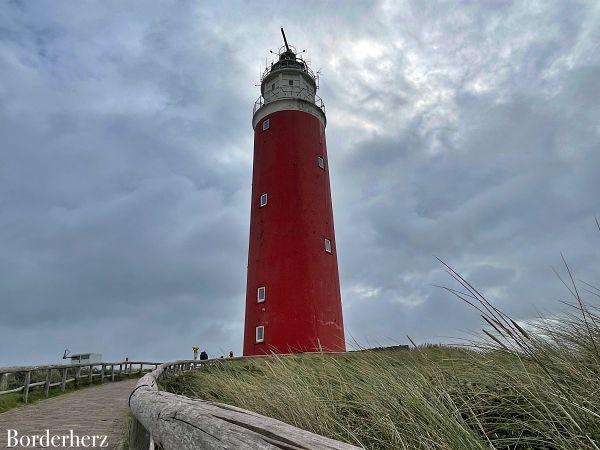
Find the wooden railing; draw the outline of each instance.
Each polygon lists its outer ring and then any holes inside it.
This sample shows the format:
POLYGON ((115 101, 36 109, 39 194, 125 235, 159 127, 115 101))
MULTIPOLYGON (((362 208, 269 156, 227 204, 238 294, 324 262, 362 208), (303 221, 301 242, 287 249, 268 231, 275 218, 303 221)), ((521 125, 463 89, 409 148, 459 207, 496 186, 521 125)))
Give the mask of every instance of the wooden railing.
MULTIPOLYGON (((295 427, 275 419, 233 406, 186 397, 159 390, 159 381, 165 377, 176 375, 182 372, 205 367, 225 360, 217 359, 204 361, 190 360, 177 361, 163 364, 153 371, 143 376, 130 396, 129 405, 135 418, 131 445, 134 450, 138 449, 151 450, 162 449, 166 450, 219 449, 229 448, 234 449, 328 449, 347 450, 359 448, 352 445, 321 436, 295 427)), ((238 360, 242 358, 229 358, 224 361, 238 360)))
POLYGON ((60 386, 60 391, 65 391, 67 384, 73 383, 77 386, 84 382, 91 385, 98 376, 101 384, 107 379, 111 381, 119 380, 126 376, 142 375, 147 372, 160 366, 160 362, 134 361, 120 361, 118 362, 100 362, 63 365, 49 365, 14 367, 0 367, 0 395, 22 392, 22 401, 27 403, 31 389, 37 387, 43 388, 45 396, 48 397, 50 388, 60 386), (36 376, 43 379, 39 381, 34 380, 36 376))

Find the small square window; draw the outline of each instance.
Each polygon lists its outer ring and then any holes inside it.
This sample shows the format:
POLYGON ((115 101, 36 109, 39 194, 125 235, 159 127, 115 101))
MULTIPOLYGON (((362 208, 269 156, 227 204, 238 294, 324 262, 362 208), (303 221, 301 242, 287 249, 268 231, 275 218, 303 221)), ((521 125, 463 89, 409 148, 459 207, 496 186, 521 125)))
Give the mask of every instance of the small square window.
POLYGON ((318 166, 322 169, 324 170, 325 168, 324 158, 320 156, 317 157, 318 166))
POLYGON ((257 326, 256 329, 256 343, 259 343, 264 342, 264 326, 257 326))
POLYGON ((260 207, 266 206, 267 204, 267 193, 263 193, 260 198, 260 207))
POLYGON ((289 84, 291 87, 294 83, 293 80, 289 80, 289 84))
POLYGON ((270 119, 267 119, 263 121, 262 127, 263 131, 269 129, 270 125, 270 119))
POLYGON ((260 303, 265 301, 266 297, 266 288, 263 286, 257 288, 257 302, 260 303))
POLYGON ((324 240, 325 244, 325 251, 329 253, 332 253, 332 249, 331 242, 329 239, 325 238, 324 240))
POLYGON ((274 92, 275 88, 275 83, 273 83, 272 85, 272 89, 274 92))

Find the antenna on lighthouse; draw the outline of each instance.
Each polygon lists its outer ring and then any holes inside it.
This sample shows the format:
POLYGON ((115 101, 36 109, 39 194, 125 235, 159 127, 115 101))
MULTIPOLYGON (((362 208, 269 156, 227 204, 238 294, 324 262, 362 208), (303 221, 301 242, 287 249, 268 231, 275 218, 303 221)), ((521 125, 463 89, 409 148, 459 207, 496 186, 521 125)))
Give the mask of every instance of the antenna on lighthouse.
POLYGON ((285 29, 281 28, 281 31, 285 45, 287 51, 289 52, 290 50, 285 34, 284 30, 285 29))

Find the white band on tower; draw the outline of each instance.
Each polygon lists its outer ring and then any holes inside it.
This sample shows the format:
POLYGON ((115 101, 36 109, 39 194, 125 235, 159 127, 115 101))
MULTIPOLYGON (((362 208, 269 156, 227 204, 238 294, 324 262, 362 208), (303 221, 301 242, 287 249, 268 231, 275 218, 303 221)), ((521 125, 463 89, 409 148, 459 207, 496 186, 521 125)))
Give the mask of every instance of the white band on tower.
POLYGON ((274 101, 265 104, 256 111, 252 120, 252 126, 254 130, 257 124, 266 116, 279 111, 290 110, 301 111, 312 115, 316 117, 320 120, 324 128, 326 125, 326 116, 322 109, 315 105, 315 104, 305 100, 292 98, 286 98, 274 101))

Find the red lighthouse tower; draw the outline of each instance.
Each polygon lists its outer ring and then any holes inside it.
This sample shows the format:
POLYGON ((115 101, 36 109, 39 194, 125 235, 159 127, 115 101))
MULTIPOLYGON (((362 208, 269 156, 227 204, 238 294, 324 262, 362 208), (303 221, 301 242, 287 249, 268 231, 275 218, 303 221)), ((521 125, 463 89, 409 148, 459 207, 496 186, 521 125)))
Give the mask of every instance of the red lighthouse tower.
POLYGON ((244 355, 314 351, 345 351, 345 346, 336 247, 325 135, 326 118, 323 103, 316 93, 317 88, 316 77, 306 63, 288 43, 282 29, 285 46, 280 49, 278 60, 265 70, 261 79, 261 95, 255 105, 252 123, 254 131, 254 154, 244 340, 244 355))

